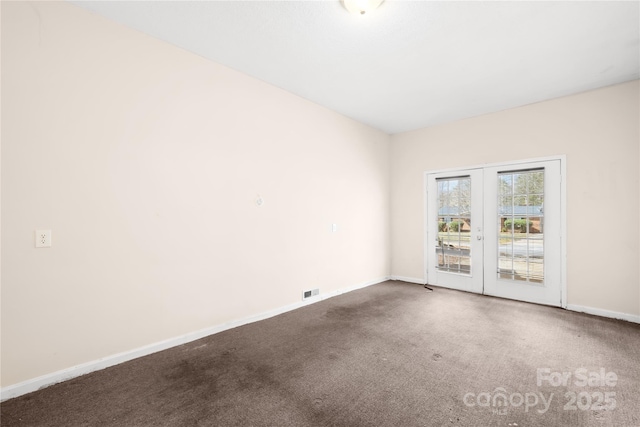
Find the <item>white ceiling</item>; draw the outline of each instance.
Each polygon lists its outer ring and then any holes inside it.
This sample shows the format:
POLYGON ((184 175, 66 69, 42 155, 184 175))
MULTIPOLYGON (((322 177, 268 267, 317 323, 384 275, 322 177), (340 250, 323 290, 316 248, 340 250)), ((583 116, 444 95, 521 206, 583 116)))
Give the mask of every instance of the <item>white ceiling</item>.
POLYGON ((640 1, 530 1, 414 1, 388 0, 374 13, 363 16, 350 15, 337 0, 316 1, 77 1, 73 3, 120 23, 272 84, 390 134, 426 127, 640 78, 640 1))

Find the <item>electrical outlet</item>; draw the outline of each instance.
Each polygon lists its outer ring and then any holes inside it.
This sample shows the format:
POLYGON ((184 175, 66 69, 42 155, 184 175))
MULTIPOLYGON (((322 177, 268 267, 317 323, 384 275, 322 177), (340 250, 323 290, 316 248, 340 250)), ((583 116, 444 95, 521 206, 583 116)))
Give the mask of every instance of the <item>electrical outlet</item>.
POLYGON ((52 247, 51 230, 36 230, 35 233, 35 248, 52 247))

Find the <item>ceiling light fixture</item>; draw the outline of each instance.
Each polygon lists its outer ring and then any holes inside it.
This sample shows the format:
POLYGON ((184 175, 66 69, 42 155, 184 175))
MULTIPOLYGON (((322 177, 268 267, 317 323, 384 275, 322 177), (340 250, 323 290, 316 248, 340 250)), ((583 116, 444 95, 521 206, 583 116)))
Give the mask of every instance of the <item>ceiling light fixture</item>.
POLYGON ((344 6, 349 12, 360 15, 364 15, 380 6, 380 4, 385 0, 341 0, 344 6))

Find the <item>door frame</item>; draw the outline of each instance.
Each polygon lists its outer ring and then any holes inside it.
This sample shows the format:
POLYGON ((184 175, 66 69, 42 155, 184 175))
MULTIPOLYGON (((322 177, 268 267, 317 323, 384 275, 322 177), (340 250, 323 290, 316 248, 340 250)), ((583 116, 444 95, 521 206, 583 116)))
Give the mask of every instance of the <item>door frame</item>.
POLYGON ((450 173, 473 169, 480 169, 492 167, 498 167, 515 166, 535 162, 553 161, 554 160, 560 161, 560 238, 561 266, 560 270, 561 304, 561 308, 567 308, 567 238, 566 181, 566 154, 553 156, 523 159, 493 163, 489 163, 472 165, 459 165, 458 167, 430 170, 423 172, 423 266, 424 282, 429 284, 428 257, 430 248, 428 238, 428 177, 431 174, 450 173))

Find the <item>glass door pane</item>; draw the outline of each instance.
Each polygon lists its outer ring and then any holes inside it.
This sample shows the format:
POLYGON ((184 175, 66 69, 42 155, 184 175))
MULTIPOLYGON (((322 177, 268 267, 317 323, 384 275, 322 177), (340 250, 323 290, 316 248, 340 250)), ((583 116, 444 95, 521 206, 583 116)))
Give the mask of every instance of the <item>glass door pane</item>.
POLYGON ((537 283, 544 283, 544 169, 530 170, 499 173, 497 181, 498 205, 497 212, 498 230, 498 278, 537 283))
POLYGON ((470 274, 471 269, 471 179, 468 175, 467 177, 437 179, 438 197, 438 213, 437 232, 438 238, 436 246, 437 260, 437 270, 466 274, 470 274))

